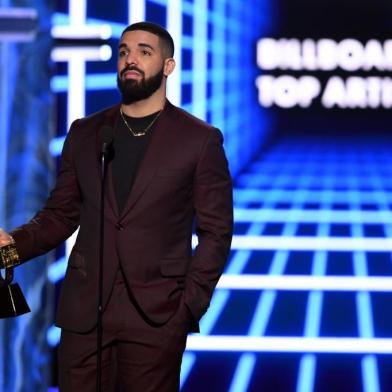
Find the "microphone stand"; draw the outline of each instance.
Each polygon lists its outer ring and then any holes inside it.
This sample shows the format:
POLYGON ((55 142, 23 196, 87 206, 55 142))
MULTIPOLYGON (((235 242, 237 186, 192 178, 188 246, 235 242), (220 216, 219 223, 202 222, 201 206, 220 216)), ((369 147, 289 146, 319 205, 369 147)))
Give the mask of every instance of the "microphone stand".
POLYGON ((101 162, 101 178, 100 223, 99 243, 100 243, 99 249, 98 292, 97 319, 97 366, 96 389, 97 392, 101 392, 102 359, 102 337, 103 331, 102 324, 103 306, 102 302, 103 292, 103 266, 104 244, 104 204, 105 190, 106 168, 107 164, 106 159, 108 157, 109 149, 109 143, 103 142, 100 160, 101 162))

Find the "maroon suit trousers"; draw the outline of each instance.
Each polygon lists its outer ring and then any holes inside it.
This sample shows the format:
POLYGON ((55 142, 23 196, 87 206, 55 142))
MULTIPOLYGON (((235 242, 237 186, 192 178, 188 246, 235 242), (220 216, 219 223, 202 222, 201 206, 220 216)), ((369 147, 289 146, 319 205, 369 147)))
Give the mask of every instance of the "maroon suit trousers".
MULTIPOLYGON (((109 301, 103 315, 102 385, 102 392, 122 391, 127 392, 174 392, 179 390, 179 381, 181 362, 186 343, 186 339, 191 323, 191 315, 183 301, 174 315, 164 326, 152 326, 145 320, 135 306, 129 294, 121 273, 119 272, 109 301)), ((61 339, 58 354, 60 392, 78 391, 91 392, 96 391, 96 371, 97 335, 95 329, 90 332, 81 334, 62 330, 61 339)))

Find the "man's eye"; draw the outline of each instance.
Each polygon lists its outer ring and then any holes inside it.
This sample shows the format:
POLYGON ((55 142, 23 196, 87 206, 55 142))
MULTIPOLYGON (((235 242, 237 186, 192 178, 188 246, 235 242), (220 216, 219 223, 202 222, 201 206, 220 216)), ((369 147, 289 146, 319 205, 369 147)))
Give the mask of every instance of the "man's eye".
POLYGON ((143 55, 150 56, 151 54, 152 53, 147 50, 143 50, 142 53, 143 55))
POLYGON ((125 51, 120 51, 118 55, 119 57, 123 57, 128 53, 125 51))

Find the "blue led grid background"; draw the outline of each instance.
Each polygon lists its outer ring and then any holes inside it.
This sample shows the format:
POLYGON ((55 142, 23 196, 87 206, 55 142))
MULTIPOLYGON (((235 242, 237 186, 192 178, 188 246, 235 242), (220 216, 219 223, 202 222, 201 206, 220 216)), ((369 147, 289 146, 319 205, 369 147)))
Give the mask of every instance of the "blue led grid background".
MULTIPOLYGON (((250 3, 226 0, 162 1, 117 1, 115 7, 107 1, 58 1, 52 20, 53 25, 64 29, 52 30, 55 45, 51 55, 56 71, 50 82, 57 102, 57 136, 49 145, 53 157, 60 152, 64 136, 72 120, 118 101, 115 76, 116 44, 122 29, 130 22, 146 19, 160 23, 169 29, 176 42, 178 71, 170 82, 169 97, 171 101, 220 128, 224 134, 226 150, 235 182, 235 234, 229 261, 207 314, 201 321, 201 334, 190 335, 182 366, 181 383, 183 391, 299 391, 354 391, 374 392, 391 390, 392 319, 388 313, 392 288, 392 230, 392 166, 390 137, 387 133, 365 132, 354 137, 350 132, 328 135, 320 130, 329 124, 314 123, 317 127, 308 132, 279 132, 289 118, 297 120, 308 116, 308 112, 283 112, 261 109, 257 102, 255 79, 258 75, 255 56, 257 38, 278 31, 276 5, 270 0, 258 0, 250 3), (93 28, 93 39, 79 36, 88 33, 88 26, 93 28)), ((58 286, 64 273, 69 246, 56 252, 57 260, 49 267, 48 280, 58 286)), ((48 343, 56 348, 60 332, 52 326, 48 332, 48 343)), ((56 391, 54 375, 51 390, 56 391)))

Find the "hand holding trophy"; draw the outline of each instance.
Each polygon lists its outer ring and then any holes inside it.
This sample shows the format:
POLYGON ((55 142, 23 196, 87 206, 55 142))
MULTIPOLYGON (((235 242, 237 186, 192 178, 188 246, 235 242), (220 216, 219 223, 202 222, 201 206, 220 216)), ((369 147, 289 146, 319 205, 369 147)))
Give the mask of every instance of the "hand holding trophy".
POLYGON ((0 228, 0 269, 5 269, 5 276, 4 279, 0 272, 0 318, 6 318, 18 316, 31 311, 20 288, 16 282, 12 284, 13 276, 13 267, 14 267, 20 264, 19 258, 13 239, 0 228))

